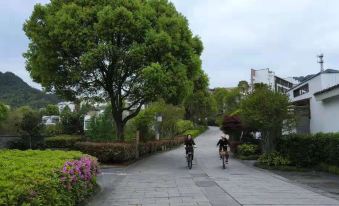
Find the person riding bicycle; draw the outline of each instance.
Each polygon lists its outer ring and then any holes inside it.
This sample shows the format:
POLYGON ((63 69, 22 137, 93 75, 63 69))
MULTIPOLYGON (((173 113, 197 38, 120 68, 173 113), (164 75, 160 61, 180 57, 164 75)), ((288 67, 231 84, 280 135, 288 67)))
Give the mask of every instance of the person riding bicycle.
POLYGON ((223 135, 219 141, 218 140, 217 146, 219 146, 219 150, 220 160, 221 158, 221 152, 222 150, 226 152, 226 162, 228 162, 228 157, 227 146, 229 145, 229 141, 227 140, 226 136, 223 135))
MULTIPOLYGON (((192 151, 192 156, 193 154, 193 146, 196 145, 191 135, 189 134, 188 134, 185 140, 184 145, 185 143, 186 157, 189 151, 190 148, 192 151)), ((193 160, 193 157, 192 158, 193 160)))

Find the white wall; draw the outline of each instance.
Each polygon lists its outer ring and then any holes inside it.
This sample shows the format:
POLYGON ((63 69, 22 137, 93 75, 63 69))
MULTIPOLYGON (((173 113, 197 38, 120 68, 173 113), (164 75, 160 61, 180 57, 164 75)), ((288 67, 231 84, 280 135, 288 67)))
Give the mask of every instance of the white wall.
POLYGON ((323 101, 317 101, 313 97, 311 104, 311 111, 313 111, 312 117, 310 123, 311 133, 326 132, 339 132, 339 97, 335 97, 335 98, 328 99, 323 101))
POLYGON ((322 89, 320 90, 326 89, 333 86, 338 84, 339 82, 339 73, 325 73, 321 75, 322 81, 322 89))
POLYGON ((269 86, 273 86, 274 84, 274 76, 275 76, 274 72, 269 71, 269 69, 263 69, 259 70, 254 70, 255 72, 253 77, 252 75, 253 80, 253 84, 259 83, 263 83, 269 85, 269 86))
POLYGON ((314 93, 325 89, 335 85, 339 83, 339 74, 334 74, 324 73, 302 84, 288 92, 290 101, 294 102, 306 99, 310 99, 310 110, 311 114, 310 125, 310 133, 327 132, 339 132, 339 97, 329 99, 322 101, 317 101, 314 95, 314 93), (309 85, 309 92, 305 94, 299 96, 295 98, 293 96, 293 91, 308 83, 309 85))

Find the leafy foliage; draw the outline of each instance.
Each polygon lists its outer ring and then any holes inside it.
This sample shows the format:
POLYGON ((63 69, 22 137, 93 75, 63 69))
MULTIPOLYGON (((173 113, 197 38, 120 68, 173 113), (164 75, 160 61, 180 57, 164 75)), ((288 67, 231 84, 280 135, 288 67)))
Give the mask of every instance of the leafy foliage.
POLYGON ((136 129, 140 131, 141 139, 145 139, 154 137, 154 131, 155 127, 159 127, 160 133, 160 137, 165 138, 171 138, 179 133, 177 126, 177 121, 184 118, 184 114, 185 112, 183 107, 176 106, 169 104, 167 104, 163 101, 159 101, 151 104, 145 110, 141 111, 139 115, 135 118, 134 122, 136 126, 136 129), (158 123, 155 118, 157 114, 162 116, 162 122, 158 123))
POLYGON ((6 106, 1 102, 0 103, 0 123, 7 118, 8 114, 8 110, 6 106))
POLYGON ((48 116, 55 115, 59 115, 59 108, 55 105, 50 104, 45 107, 47 108, 43 108, 41 111, 42 116, 48 116))
POLYGON ((240 96, 241 96, 240 93, 239 89, 236 88, 234 89, 216 88, 214 92, 213 91, 213 96, 216 102, 218 114, 219 115, 223 116, 225 114, 230 114, 239 108, 240 96))
POLYGON ((41 132, 42 136, 46 137, 50 137, 62 134, 63 133, 63 129, 61 124, 59 123, 55 125, 45 125, 42 127, 42 131, 41 132))
POLYGON ((30 150, 31 149, 41 140, 41 118, 38 112, 29 109, 23 113, 23 116, 19 126, 20 132, 23 138, 24 138, 29 146, 30 150))
POLYGON ((192 122, 188 120, 179 120, 176 122, 177 132, 178 130, 179 134, 183 134, 186 131, 192 129, 194 129, 194 125, 193 122, 192 122))
POLYGON ((291 164, 291 162, 290 160, 279 153, 277 152, 273 152, 269 153, 265 153, 259 157, 258 161, 260 162, 258 163, 268 166, 276 166, 274 167, 281 166, 286 166, 291 164))
POLYGON ((259 154, 259 149, 258 145, 250 144, 241 144, 243 145, 239 145, 237 149, 238 154, 241 155, 246 156, 259 154))
POLYGON ((250 87, 248 82, 244 80, 243 80, 238 83, 238 87, 241 93, 245 94, 249 92, 249 89, 250 87))
MULTIPOLYGON (((44 151, 30 150, 25 151, 11 150, 0 150, 0 205, 33 205, 31 206, 43 205, 70 206, 78 203, 93 192, 93 188, 96 184, 95 179, 95 172, 98 166, 94 158, 90 158, 91 163, 91 171, 94 176, 89 179, 84 179, 79 176, 72 184, 71 188, 65 187, 61 177, 65 177, 62 171, 64 164, 69 161, 79 160, 85 156, 79 152, 50 151, 48 150, 44 151)), ((70 183, 68 178, 66 183, 70 183)))
POLYGON ((225 115, 222 124, 221 129, 225 134, 234 135, 232 136, 237 135, 239 136, 239 133, 241 133, 241 131, 245 130, 245 126, 244 125, 241 121, 240 116, 231 116, 225 115))
POLYGON ((196 137, 203 133, 205 130, 206 132, 207 127, 203 126, 198 127, 193 129, 187 130, 182 134, 187 135, 191 135, 192 137, 196 137))
POLYGON ((63 133, 68 134, 78 134, 82 132, 83 128, 83 118, 81 118, 81 114, 78 112, 71 112, 71 111, 67 105, 61 113, 61 124, 63 131, 63 133))
POLYGON ((216 104, 211 94, 206 91, 202 90, 204 91, 198 91, 187 97, 184 104, 185 104, 186 112, 188 114, 188 118, 194 122, 195 123, 203 124, 207 124, 206 118, 212 117, 215 112, 216 114, 216 104))
POLYGON ((291 116, 288 110, 289 103, 288 98, 286 95, 270 90, 268 87, 263 85, 264 86, 257 87, 254 92, 247 96, 241 102, 240 111, 240 115, 243 122, 250 127, 256 129, 260 131, 262 135, 262 139, 263 147, 264 152, 268 152, 274 151, 277 139, 279 139, 281 135, 283 127, 283 121, 286 120, 291 119, 291 116))
POLYGON ((0 72, 0 101, 1 101, 10 106, 16 108, 23 106, 29 106, 36 109, 44 107, 49 104, 57 104, 60 100, 56 96, 51 94, 47 94, 37 89, 31 87, 21 79, 13 73, 9 72, 4 73, 0 72))
POLYGON ((91 140, 92 141, 112 141, 116 140, 116 136, 115 133, 116 129, 114 125, 114 121, 110 112, 106 110, 104 114, 100 115, 97 117, 93 117, 90 122, 88 130, 87 129, 86 134, 91 140))
POLYGON ((31 16, 24 25, 24 30, 30 41, 29 49, 24 55, 27 61, 27 68, 34 80, 40 83, 48 91, 54 91, 63 96, 70 99, 80 95, 98 99, 108 100, 112 105, 112 113, 116 126, 118 139, 123 140, 124 127, 128 121, 138 114, 143 104, 151 102, 161 97, 172 104, 180 104, 185 97, 192 92, 194 82, 201 72, 201 62, 200 57, 203 47, 199 38, 193 36, 189 28, 186 18, 176 11, 174 6, 166 0, 122 0, 94 1, 72 0, 68 1, 60 0, 55 0, 45 5, 37 4, 31 16), (128 116, 123 118, 122 113, 129 112, 128 116))
POLYGON ((325 163, 331 165, 339 166, 339 133, 320 133, 313 135, 292 135, 282 139, 278 141, 277 149, 280 153, 289 158, 294 165, 300 167, 307 167, 314 166, 321 163, 325 163))

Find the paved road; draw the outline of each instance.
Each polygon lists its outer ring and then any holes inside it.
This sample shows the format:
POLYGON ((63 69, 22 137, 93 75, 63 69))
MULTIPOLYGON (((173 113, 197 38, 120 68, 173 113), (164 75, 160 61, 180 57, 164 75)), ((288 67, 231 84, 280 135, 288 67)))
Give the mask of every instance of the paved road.
POLYGON ((220 160, 217 157, 217 149, 215 145, 221 133, 217 128, 210 128, 209 130, 197 138, 196 142, 198 146, 192 171, 187 169, 184 157, 184 151, 183 147, 174 150, 149 157, 134 164, 127 168, 115 168, 104 170, 104 174, 98 178, 104 190, 87 205, 120 206, 130 205, 139 206, 236 206, 242 205, 247 206, 270 205, 287 205, 291 206, 298 205, 316 205, 320 206, 331 205, 339 205, 339 201, 314 192, 298 185, 278 175, 246 165, 237 160, 231 159, 227 169, 223 171, 220 160))

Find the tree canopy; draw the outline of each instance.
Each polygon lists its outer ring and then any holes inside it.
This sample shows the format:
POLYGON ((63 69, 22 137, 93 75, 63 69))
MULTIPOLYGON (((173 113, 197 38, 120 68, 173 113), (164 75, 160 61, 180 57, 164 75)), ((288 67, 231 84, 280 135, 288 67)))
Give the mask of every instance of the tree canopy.
POLYGON ((263 144, 263 148, 265 152, 271 152, 275 147, 276 139, 280 137, 282 132, 283 126, 283 122, 291 118, 288 108, 289 104, 288 97, 284 94, 279 93, 271 90, 267 87, 259 86, 254 91, 254 92, 247 96, 241 102, 240 110, 241 118, 244 122, 244 123, 252 128, 258 129, 262 134, 263 144))
POLYGON ((30 41, 29 48, 24 55, 27 61, 26 67, 33 79, 41 84, 48 91, 52 91, 68 99, 81 98, 91 98, 109 101, 112 106, 112 112, 117 128, 117 137, 123 140, 123 129, 128 120, 136 116, 140 110, 143 104, 153 101, 161 97, 170 103, 180 104, 186 96, 193 92, 194 83, 201 75, 201 62, 200 57, 203 47, 199 38, 192 35, 185 17, 176 11, 175 7, 166 0, 109 0, 105 1, 97 0, 86 1, 82 0, 54 0, 45 5, 37 4, 31 16, 24 25, 24 30, 30 41))

